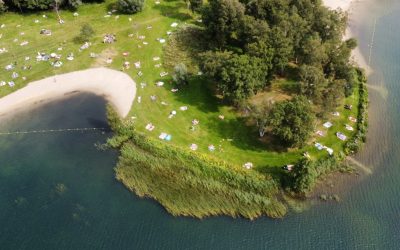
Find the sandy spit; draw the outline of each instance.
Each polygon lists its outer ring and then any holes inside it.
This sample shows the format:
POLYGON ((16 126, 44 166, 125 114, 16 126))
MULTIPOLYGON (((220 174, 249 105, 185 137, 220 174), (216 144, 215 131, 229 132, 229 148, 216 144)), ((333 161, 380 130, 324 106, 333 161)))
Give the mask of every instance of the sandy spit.
POLYGON ((136 84, 128 75, 122 72, 105 68, 94 68, 54 76, 50 77, 30 83, 25 87, 14 92, 0 99, 0 115, 9 114, 15 110, 29 106, 38 102, 44 102, 56 99, 61 98, 72 92, 88 92, 105 97, 105 99, 113 105, 121 117, 126 117, 130 110, 136 94, 136 84))

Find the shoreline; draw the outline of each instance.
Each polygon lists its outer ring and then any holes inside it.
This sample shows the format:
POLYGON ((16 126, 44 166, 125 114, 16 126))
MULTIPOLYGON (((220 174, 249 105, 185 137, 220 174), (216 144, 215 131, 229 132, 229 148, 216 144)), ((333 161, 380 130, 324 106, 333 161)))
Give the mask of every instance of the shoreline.
MULTIPOLYGON (((359 167, 355 165, 351 165, 355 168, 353 173, 334 171, 319 179, 315 187, 309 195, 309 200, 323 204, 330 201, 325 201, 321 199, 321 195, 329 196, 338 195, 339 201, 348 196, 350 189, 363 181, 368 175, 365 171, 361 171, 359 167)), ((323 4, 327 7, 333 9, 337 9, 339 8, 346 12, 349 18, 343 39, 344 40, 352 38, 358 39, 355 35, 354 27, 349 23, 350 17, 354 16, 353 10, 355 12, 356 5, 365 1, 361 0, 323 0, 323 4)), ((361 51, 359 44, 355 49, 351 51, 351 59, 356 65, 364 70, 367 77, 371 75, 374 72, 367 62, 366 58, 361 51)), ((344 161, 347 162, 348 155, 344 161)))
MULTIPOLYGON (((352 12, 354 8, 354 5, 361 2, 361 3, 364 1, 358 0, 323 0, 323 4, 327 7, 331 9, 340 9, 348 14, 349 18, 352 14, 352 12)), ((360 67, 364 69, 367 76, 368 76, 374 72, 367 62, 365 55, 363 55, 360 49, 359 44, 351 53, 351 59, 360 67)), ((345 33, 343 37, 343 41, 344 40, 355 37, 354 32, 351 27, 348 19, 348 21, 345 33)))
POLYGON ((126 117, 131 108, 136 95, 136 83, 126 74, 119 71, 106 68, 93 68, 69 73, 52 76, 47 78, 29 83, 28 85, 6 96, 0 98, 0 117, 30 105, 40 104, 55 100, 76 92, 87 92, 102 96, 110 103, 112 104, 121 117, 126 117))

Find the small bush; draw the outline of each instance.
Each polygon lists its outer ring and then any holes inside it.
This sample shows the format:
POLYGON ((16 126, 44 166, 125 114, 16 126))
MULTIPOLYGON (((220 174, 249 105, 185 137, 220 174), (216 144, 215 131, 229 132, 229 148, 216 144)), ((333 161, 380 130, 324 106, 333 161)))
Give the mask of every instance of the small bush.
POLYGON ((0 14, 5 12, 7 10, 7 6, 5 4, 3 0, 0 0, 0 14))
POLYGON ((130 14, 134 14, 143 10, 144 4, 144 0, 118 0, 117 6, 118 10, 122 13, 130 14))
POLYGON ((80 0, 68 0, 68 6, 72 9, 77 9, 82 3, 82 1, 80 0))
POLYGON ((367 88, 365 84, 367 80, 364 72, 360 69, 356 69, 357 74, 359 98, 358 110, 357 125, 357 133, 353 137, 348 140, 344 146, 344 151, 347 155, 356 153, 362 145, 366 140, 366 136, 368 125, 368 92, 367 88))
POLYGON ((311 161, 307 159, 301 160, 288 175, 286 181, 286 185, 289 185, 290 189, 296 192, 296 193, 304 196, 312 190, 320 177, 331 172, 341 169, 342 165, 337 158, 333 157, 326 157, 320 159, 316 161, 311 161))
POLYGON ((74 38, 74 42, 80 44, 87 42, 94 36, 95 32, 93 28, 88 24, 83 24, 80 31, 80 34, 74 38))
POLYGON ((187 67, 182 62, 174 67, 174 71, 173 78, 176 83, 181 85, 185 85, 188 84, 188 74, 187 67))

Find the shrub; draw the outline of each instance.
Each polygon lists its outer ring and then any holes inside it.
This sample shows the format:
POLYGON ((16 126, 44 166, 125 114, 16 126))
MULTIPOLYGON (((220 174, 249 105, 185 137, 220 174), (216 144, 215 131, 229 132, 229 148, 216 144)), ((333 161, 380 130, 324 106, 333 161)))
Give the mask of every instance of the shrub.
POLYGON ((47 10, 53 7, 55 3, 53 0, 39 0, 35 1, 25 0, 14 0, 12 1, 6 1, 7 5, 11 8, 13 9, 17 9, 21 11, 26 10, 47 10))
POLYGON ((0 0, 0 14, 5 12, 7 10, 7 6, 5 4, 3 0, 0 0))
POLYGON ((187 68, 184 63, 179 63, 181 64, 177 64, 174 68, 174 71, 173 78, 176 83, 181 85, 186 84, 188 84, 188 73, 187 68))
POLYGON ((319 178, 321 176, 336 170, 341 169, 342 165, 339 160, 334 157, 325 157, 327 158, 322 158, 316 161, 312 161, 305 158, 295 165, 293 171, 290 172, 287 177, 287 181, 286 185, 289 185, 290 189, 301 195, 305 195, 313 189, 319 178))
POLYGON ((68 6, 73 9, 75 9, 79 7, 82 3, 82 1, 80 0, 68 0, 68 6))
POLYGON ((87 42, 92 38, 95 33, 95 32, 92 27, 88 24, 83 24, 80 31, 80 34, 74 38, 74 42, 78 43, 79 44, 86 42, 87 42))
POLYGON ((357 75, 359 98, 358 110, 357 125, 357 133, 353 137, 348 140, 344 146, 344 151, 347 155, 355 153, 359 150, 362 145, 366 140, 366 136, 368 125, 368 120, 367 122, 368 116, 368 91, 365 84, 367 80, 364 72, 360 69, 356 69, 357 75))
POLYGON ((118 0, 117 7, 120 12, 128 14, 134 14, 143 10, 144 4, 144 0, 118 0))

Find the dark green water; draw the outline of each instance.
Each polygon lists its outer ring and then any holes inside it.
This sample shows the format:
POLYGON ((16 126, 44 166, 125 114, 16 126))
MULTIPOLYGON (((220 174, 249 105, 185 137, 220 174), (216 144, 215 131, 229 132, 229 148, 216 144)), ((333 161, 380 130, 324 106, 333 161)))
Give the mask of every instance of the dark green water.
MULTIPOLYGON (((153 201, 137 198, 114 179, 113 167, 116 161, 117 153, 112 151, 100 152, 93 144, 104 141, 110 134, 98 132, 74 132, 4 136, 0 136, 0 249, 400 249, 400 112, 400 2, 388 0, 366 3, 356 7, 360 15, 351 23, 361 41, 360 45, 364 54, 368 55, 375 17, 377 21, 374 46, 372 50, 371 63, 376 72, 370 77, 371 92, 370 129, 368 145, 356 158, 368 166, 373 166, 373 174, 365 177, 342 195, 342 203, 319 204, 300 214, 292 213, 283 220, 273 220, 262 218, 252 222, 247 220, 218 217, 201 220, 186 218, 175 218, 166 213, 163 208, 153 201)), ((24 130, 51 128, 96 127, 105 127, 105 103, 101 98, 90 95, 79 95, 63 101, 46 105, 39 109, 19 114, 1 125, 1 129, 24 130)))

